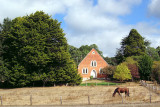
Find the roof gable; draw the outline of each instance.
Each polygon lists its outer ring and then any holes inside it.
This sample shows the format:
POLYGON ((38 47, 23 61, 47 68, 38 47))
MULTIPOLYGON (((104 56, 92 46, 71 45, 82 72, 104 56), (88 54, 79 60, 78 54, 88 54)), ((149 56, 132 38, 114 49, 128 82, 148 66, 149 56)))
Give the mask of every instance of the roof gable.
POLYGON ((92 49, 85 57, 79 64, 78 66, 80 66, 81 63, 86 63, 84 62, 89 63, 94 60, 99 61, 100 61, 107 64, 108 66, 108 64, 97 51, 93 48, 92 49))

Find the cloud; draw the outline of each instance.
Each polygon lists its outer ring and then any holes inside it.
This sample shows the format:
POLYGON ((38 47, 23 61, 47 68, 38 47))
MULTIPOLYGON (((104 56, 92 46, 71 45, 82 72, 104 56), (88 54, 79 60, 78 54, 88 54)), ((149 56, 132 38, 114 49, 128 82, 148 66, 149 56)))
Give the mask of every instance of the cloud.
POLYGON ((80 5, 75 5, 71 8, 69 8, 65 17, 64 16, 64 21, 65 21, 67 25, 67 29, 65 31, 69 33, 65 36, 67 36, 69 44, 79 47, 82 45, 97 44, 100 49, 101 50, 102 50, 105 56, 114 56, 116 52, 116 48, 119 48, 121 40, 124 36, 128 35, 129 31, 132 27, 128 25, 125 25, 119 20, 117 16, 120 15, 129 14, 133 5, 135 5, 141 2, 141 0, 136 0, 133 2, 126 0, 119 0, 117 3, 117 0, 99 0, 97 5, 93 7, 92 3, 88 2, 84 4, 82 8, 80 5), (118 9, 112 7, 113 3, 114 4, 116 5, 113 7, 118 7, 118 9))
POLYGON ((100 10, 104 12, 104 13, 108 13, 112 15, 122 15, 129 14, 131 10, 131 8, 135 5, 136 5, 140 4, 142 0, 99 0, 98 5, 99 3, 98 8, 102 9, 100 10))
POLYGON ((38 10, 41 11, 41 10, 51 15, 55 15, 57 13, 63 13, 65 12, 67 7, 73 5, 74 2, 75 4, 75 0, 62 0, 64 1, 58 0, 1 0, 0 7, 0 22, 2 22, 4 18, 8 17, 13 19, 13 18, 17 17, 22 16, 33 13, 38 10))
POLYGON ((160 10, 159 12, 160 8, 160 0, 151 0, 150 4, 148 6, 149 15, 152 16, 154 16, 160 18, 160 10))
POLYGON ((154 25, 151 23, 138 23, 135 25, 127 25, 123 23, 122 22, 118 17, 124 15, 131 14, 133 6, 138 5, 143 1, 141 0, 98 0, 97 4, 94 4, 94 0, 1 0, 0 7, 0 21, 1 23, 3 19, 7 17, 12 18, 12 19, 19 16, 23 16, 28 14, 33 13, 38 10, 42 10, 50 15, 55 16, 53 15, 60 14, 64 14, 63 22, 65 23, 64 31, 66 34, 67 39, 69 44, 74 46, 79 47, 83 45, 97 44, 101 51, 103 51, 104 55, 104 56, 108 56, 110 57, 115 55, 116 53, 116 48, 120 48, 120 43, 123 37, 127 36, 132 28, 136 28, 142 36, 144 36, 152 42, 154 42, 154 46, 158 45, 159 38, 156 36, 160 34, 159 30, 156 25, 154 25))
POLYGON ((139 23, 138 23, 134 26, 133 27, 138 30, 138 31, 141 35, 141 36, 145 37, 145 39, 149 40, 151 43, 151 47, 158 48, 156 47, 160 46, 159 41, 160 43, 160 28, 159 30, 158 25, 151 23, 147 22, 149 23, 145 22, 141 22, 139 23))

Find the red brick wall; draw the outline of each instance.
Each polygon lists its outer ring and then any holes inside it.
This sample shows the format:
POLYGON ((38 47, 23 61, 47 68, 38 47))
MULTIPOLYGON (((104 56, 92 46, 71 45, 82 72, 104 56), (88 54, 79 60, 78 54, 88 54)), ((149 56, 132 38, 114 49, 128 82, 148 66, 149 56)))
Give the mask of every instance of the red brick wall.
POLYGON ((94 70, 95 70, 97 74, 97 78, 105 78, 106 75, 102 74, 99 74, 99 72, 100 68, 104 68, 104 67, 108 66, 107 62, 103 59, 95 49, 92 49, 88 54, 81 62, 78 67, 78 71, 83 78, 88 78, 89 79, 91 75, 91 71, 94 70), (82 74, 82 69, 84 68, 88 68, 88 74, 82 74), (95 67, 91 66, 91 61, 96 61, 97 62, 97 66, 95 67), (94 54, 92 53, 95 52, 94 54))

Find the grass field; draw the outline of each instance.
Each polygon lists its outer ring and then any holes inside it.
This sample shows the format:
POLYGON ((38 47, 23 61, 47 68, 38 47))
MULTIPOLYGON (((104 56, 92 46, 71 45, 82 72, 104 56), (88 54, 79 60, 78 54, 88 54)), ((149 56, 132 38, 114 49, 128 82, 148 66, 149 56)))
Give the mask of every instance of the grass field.
POLYGON ((107 86, 116 85, 120 85, 120 83, 117 83, 107 82, 103 80, 89 80, 84 82, 83 82, 79 85, 82 86, 107 86))
MULTIPOLYGON (((88 87, 82 86, 73 86, 75 87, 68 86, 46 87, 42 87, 26 88, 6 89, 0 89, 0 96, 2 96, 3 105, 30 105, 31 100, 32 101, 32 105, 60 105, 62 100, 62 104, 65 105, 83 105, 88 104, 88 99, 90 102, 90 104, 113 104, 122 103, 122 101, 121 97, 117 94, 116 97, 112 97, 112 93, 113 93, 115 88, 117 88, 116 84, 111 86, 86 86, 88 87)), ((124 97, 124 94, 122 94, 123 98, 123 102, 128 104, 129 103, 148 103, 150 100, 150 93, 147 88, 144 87, 137 83, 124 83, 126 84, 118 85, 120 87, 128 87, 130 91, 130 97, 124 97)), ((160 100, 160 96, 159 96, 156 94, 151 92, 152 103, 153 102, 159 102, 160 100)), ((97 83, 101 83, 103 81, 97 81, 97 83)), ((94 82, 96 81, 91 81, 94 82)))

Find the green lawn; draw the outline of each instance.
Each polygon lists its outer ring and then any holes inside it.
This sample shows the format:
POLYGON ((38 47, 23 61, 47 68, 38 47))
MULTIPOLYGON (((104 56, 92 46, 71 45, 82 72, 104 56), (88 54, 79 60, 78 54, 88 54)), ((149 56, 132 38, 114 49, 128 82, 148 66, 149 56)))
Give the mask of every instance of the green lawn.
POLYGON ((80 84, 80 86, 104 86, 117 85, 121 85, 118 83, 106 82, 94 83, 93 82, 91 83, 88 82, 80 84))

